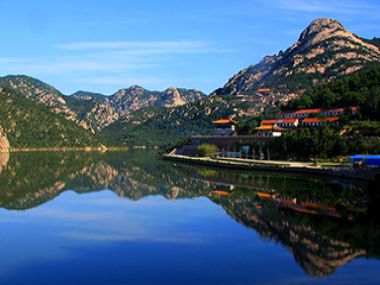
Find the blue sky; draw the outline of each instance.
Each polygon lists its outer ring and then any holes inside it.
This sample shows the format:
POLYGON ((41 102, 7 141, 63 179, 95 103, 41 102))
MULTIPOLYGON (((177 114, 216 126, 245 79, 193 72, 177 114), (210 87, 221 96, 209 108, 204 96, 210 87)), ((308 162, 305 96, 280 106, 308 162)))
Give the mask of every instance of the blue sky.
POLYGON ((80 89, 110 94, 121 88, 136 84, 152 90, 162 90, 171 86, 201 89, 207 93, 225 84, 228 79, 239 70, 257 62, 265 55, 275 54, 280 50, 284 50, 297 40, 300 33, 314 18, 329 17, 338 19, 346 28, 363 37, 371 38, 375 36, 380 37, 380 0, 361 1, 347 0, 308 0, 239 0, 235 1, 225 0, 138 0, 110 0, 106 1, 94 0, 59 0, 55 1, 41 0, 28 1, 24 0, 1 0, 0 5, 1 16, 0 75, 13 74, 26 74, 40 79, 53 85, 66 94, 70 94, 80 89))

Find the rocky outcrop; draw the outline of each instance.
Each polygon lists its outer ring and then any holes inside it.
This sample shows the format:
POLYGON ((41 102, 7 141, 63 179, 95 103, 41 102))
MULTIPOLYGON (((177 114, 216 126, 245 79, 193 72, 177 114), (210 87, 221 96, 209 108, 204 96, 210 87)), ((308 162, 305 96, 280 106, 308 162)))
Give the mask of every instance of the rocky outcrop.
POLYGON ((7 152, 10 146, 9 142, 5 133, 2 127, 0 125, 0 152, 7 152))
POLYGON ((232 77, 224 87, 213 93, 221 95, 227 94, 231 95, 246 94, 263 87, 270 88, 276 91, 280 91, 285 93, 302 92, 303 88, 324 81, 329 81, 337 77, 359 70, 371 63, 380 62, 380 51, 378 47, 350 32, 345 29, 342 24, 337 21, 332 19, 323 18, 313 21, 302 33, 297 42, 284 52, 280 51, 277 55, 264 57, 264 59, 259 63, 242 70, 232 77))
POLYGON ((0 175, 5 168, 6 168, 9 161, 9 152, 0 152, 0 175))

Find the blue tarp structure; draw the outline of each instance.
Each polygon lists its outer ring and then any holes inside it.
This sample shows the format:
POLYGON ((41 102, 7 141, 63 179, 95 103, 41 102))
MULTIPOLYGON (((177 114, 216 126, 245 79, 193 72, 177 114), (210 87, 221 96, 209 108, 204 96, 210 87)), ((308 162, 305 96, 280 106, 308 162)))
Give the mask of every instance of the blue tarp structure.
POLYGON ((354 156, 350 156, 350 163, 353 163, 351 164, 362 162, 364 165, 369 166, 380 166, 380 155, 352 155, 354 156))

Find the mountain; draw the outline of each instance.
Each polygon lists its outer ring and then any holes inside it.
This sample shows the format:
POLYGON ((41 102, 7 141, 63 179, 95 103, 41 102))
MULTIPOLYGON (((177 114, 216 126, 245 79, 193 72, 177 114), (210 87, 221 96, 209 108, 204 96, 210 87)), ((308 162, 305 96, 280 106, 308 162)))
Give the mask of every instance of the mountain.
MULTIPOLYGON (((273 56, 267 56, 259 63, 241 71, 229 80, 224 87, 216 90, 208 97, 203 100, 172 109, 141 109, 120 118, 101 131, 108 137, 116 138, 128 144, 159 145, 172 143, 192 134, 213 134, 212 120, 222 117, 231 116, 246 121, 250 118, 259 116, 266 112, 271 113, 276 112, 279 107, 292 102, 307 90, 341 78, 345 78, 362 70, 368 70, 380 63, 379 39, 366 40, 348 31, 336 20, 323 18, 313 21, 302 33, 297 42, 285 51, 273 56)), ((344 96, 344 91, 340 89, 340 96, 344 96)), ((345 100, 352 105, 352 100, 345 100)))
POLYGON ((209 134, 215 132, 211 121, 231 115, 231 105, 219 98, 205 98, 191 103, 173 108, 158 108, 152 107, 140 109, 124 116, 102 130, 101 133, 104 137, 112 139, 114 141, 121 141, 129 145, 134 145, 165 146, 175 144, 193 134, 209 134))
MULTIPOLYGON (((213 134, 212 120, 224 117, 232 117, 247 122, 266 113, 276 113, 277 109, 291 101, 294 105, 294 99, 318 86, 355 74, 361 70, 367 70, 380 63, 380 42, 378 38, 364 39, 348 31, 337 20, 322 18, 314 21, 303 31, 297 42, 285 51, 281 51, 276 55, 265 57, 262 61, 239 72, 229 80, 224 87, 216 90, 209 96, 195 89, 169 88, 163 91, 151 91, 138 86, 121 89, 109 96, 97 93, 79 91, 69 96, 63 94, 52 86, 33 78, 25 76, 12 76, 0 77, 0 85, 10 91, 14 91, 25 99, 44 107, 87 130, 106 136, 112 144, 118 143, 138 145, 161 145, 174 144, 192 134, 213 134)), ((7 139, 12 140, 4 126, 0 132, 1 141, 6 145, 7 139)), ((377 95, 372 101, 375 107, 371 112, 377 112, 377 95)), ((361 94, 377 94, 376 85, 369 92, 361 94)), ((341 88, 337 96, 343 97, 346 91, 341 88)), ((308 105, 318 105, 318 100, 310 95, 314 102, 308 105)), ((329 102, 339 102, 344 100, 333 100, 329 97, 329 102)), ((353 100, 344 102, 352 104, 353 100)), ((366 99, 362 95, 361 102, 366 99)), ((377 117, 371 114, 371 118, 377 117)), ((360 103, 354 105, 364 105, 360 103)))
POLYGON ((161 92, 147 90, 139 86, 132 86, 126 89, 122 89, 110 96, 103 96, 98 94, 90 93, 78 92, 67 98, 71 109, 75 110, 81 118, 93 128, 98 131, 109 125, 128 114, 141 109, 149 107, 163 107, 167 108, 180 106, 197 101, 205 97, 205 94, 198 90, 174 88, 169 88, 161 92))
POLYGON ((53 112, 57 114, 63 114, 66 119, 72 121, 86 129, 89 128, 87 124, 79 118, 77 114, 72 110, 68 106, 63 94, 54 87, 39 80, 34 78, 23 75, 8 75, 10 76, 0 77, 0 86, 13 90, 22 95, 26 98, 34 102, 36 102, 46 106, 53 112))
POLYGON ((74 147, 99 146, 103 143, 100 138, 79 126, 74 122, 66 118, 67 113, 54 113, 51 108, 43 104, 37 104, 34 100, 30 100, 24 96, 23 90, 20 92, 15 88, 0 87, 0 149, 7 149, 9 146, 15 148, 34 148, 57 147, 74 147))
POLYGON ((69 96, 63 94, 58 90, 52 86, 37 79, 23 75, 8 75, 10 76, 0 77, 0 86, 17 91, 26 98, 34 102, 42 104, 51 109, 55 114, 63 114, 65 118, 75 123, 85 129, 89 129, 93 132, 98 131, 114 122, 121 117, 127 114, 140 109, 153 106, 156 107, 176 107, 199 100, 206 95, 199 90, 176 88, 169 88, 161 92, 147 90, 139 86, 132 86, 129 88, 121 89, 112 95, 108 96, 102 94, 83 91, 79 91, 69 96))
MULTIPOLYGON (((165 113, 166 109, 171 109, 201 100, 207 95, 198 90, 178 88, 169 88, 161 92, 148 90, 138 86, 122 89, 110 96, 84 91, 79 91, 71 95, 65 95, 52 86, 34 78, 23 75, 11 75, 0 78, 0 85, 3 90, 0 105, 4 118, 1 123, 0 134, 0 150, 10 147, 31 147, 66 146, 78 146, 93 145, 92 141, 97 142, 104 141, 100 137, 95 139, 95 133, 112 124, 118 120, 127 121, 132 125, 136 124, 136 118, 140 118, 140 124, 149 119, 145 112, 150 109, 156 114, 165 113), (50 126, 47 122, 55 122, 59 127, 55 129, 50 126), (24 108, 25 116, 18 112, 19 108, 24 108), (73 137, 74 132, 79 136, 78 141, 73 137), (32 121, 28 128, 27 121, 32 121), (10 106, 11 102, 17 106, 10 106), (89 135, 90 131, 94 135, 89 135), (59 136, 64 136, 64 139, 59 136)), ((118 138, 126 136, 121 129, 119 134, 113 136, 118 138)), ((111 138, 107 140, 111 144, 117 144, 111 138)), ((147 136, 151 133, 147 130, 147 136)))
POLYGON ((257 89, 262 88, 271 88, 274 92, 289 93, 298 93, 309 87, 322 82, 331 81, 338 77, 349 74, 361 69, 370 64, 380 62, 380 52, 377 39, 371 40, 366 40, 346 30, 341 23, 332 19, 323 18, 313 21, 302 33, 297 42, 285 51, 280 51, 277 55, 267 56, 260 62, 240 71, 230 79, 224 87, 217 90, 212 94, 222 95, 254 94, 257 89))

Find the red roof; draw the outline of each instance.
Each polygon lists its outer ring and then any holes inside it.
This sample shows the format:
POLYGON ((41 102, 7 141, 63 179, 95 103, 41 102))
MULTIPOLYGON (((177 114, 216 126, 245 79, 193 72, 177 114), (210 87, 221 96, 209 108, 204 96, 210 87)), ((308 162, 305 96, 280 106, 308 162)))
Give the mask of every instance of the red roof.
POLYGON ((310 123, 327 122, 334 122, 340 120, 340 117, 327 117, 325 118, 307 118, 303 120, 303 123, 310 123))
POLYGON ((281 121, 279 122, 281 123, 297 123, 295 122, 299 119, 285 119, 281 121))
POLYGON ((261 125, 273 125, 279 120, 275 119, 273 120, 263 120, 261 121, 261 125))
POLYGON ((258 92, 269 92, 272 90, 268 88, 261 88, 256 91, 258 92))
POLYGON ((233 120, 229 119, 220 119, 212 122, 214 123, 212 124, 236 124, 237 122, 233 120))
MULTIPOLYGON (((314 113, 331 112, 343 112, 345 108, 337 108, 325 109, 319 108, 315 108, 313 109, 302 109, 294 111, 280 111, 279 114, 305 114, 314 113)), ((352 106, 348 107, 351 111, 358 111, 359 107, 355 106, 352 106)))
POLYGON ((294 111, 280 111, 279 114, 296 114, 313 113, 318 113, 322 112, 322 109, 321 108, 317 108, 315 109, 302 109, 294 111))
POLYGON ((295 114, 313 113, 321 113, 323 110, 319 108, 315 108, 317 109, 303 109, 293 112, 295 114))

